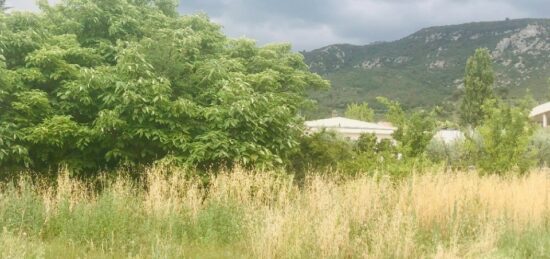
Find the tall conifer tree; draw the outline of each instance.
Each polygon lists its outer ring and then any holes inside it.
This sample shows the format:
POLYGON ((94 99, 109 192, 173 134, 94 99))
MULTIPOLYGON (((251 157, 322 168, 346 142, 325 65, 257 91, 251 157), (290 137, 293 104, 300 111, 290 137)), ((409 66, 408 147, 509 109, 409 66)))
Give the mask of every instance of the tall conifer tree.
POLYGON ((476 50, 474 55, 468 59, 466 67, 464 80, 465 94, 462 100, 460 114, 461 122, 463 126, 477 127, 483 119, 485 114, 482 106, 489 100, 494 98, 493 86, 494 82, 494 74, 492 66, 492 60, 488 49, 485 48, 481 48, 476 50))

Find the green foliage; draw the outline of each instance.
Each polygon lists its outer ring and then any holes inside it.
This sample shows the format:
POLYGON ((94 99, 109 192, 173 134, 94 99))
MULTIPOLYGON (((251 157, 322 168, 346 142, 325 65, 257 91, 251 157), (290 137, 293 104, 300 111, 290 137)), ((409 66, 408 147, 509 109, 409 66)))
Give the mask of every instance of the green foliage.
POLYGON ((399 153, 403 155, 405 159, 410 158, 419 158, 424 154, 428 145, 434 136, 436 123, 433 113, 429 113, 423 110, 412 112, 410 115, 405 113, 397 101, 392 101, 379 96, 378 100, 387 107, 388 111, 387 118, 397 129, 392 135, 396 142, 399 153))
POLYGON ((244 231, 243 227, 246 223, 243 218, 244 214, 241 208, 235 205, 216 203, 212 203, 207 206, 205 210, 201 211, 197 217, 196 224, 191 230, 191 237, 196 239, 201 242, 206 244, 211 243, 226 244, 237 241, 241 239, 244 231))
POLYGON ((174 17, 178 16, 177 8, 178 6, 178 1, 176 0, 155 0, 154 3, 158 9, 162 11, 163 13, 164 14, 168 16, 174 17))
POLYGON ((465 94, 463 97, 461 105, 461 121, 463 125, 470 126, 474 128, 478 126, 485 116, 483 106, 486 102, 494 98, 493 88, 494 78, 494 73, 492 67, 492 63, 491 56, 488 49, 477 49, 474 55, 468 59, 466 67, 464 82, 465 94))
POLYGON ((76 170, 92 171, 98 168, 147 164, 160 161, 202 168, 240 163, 249 166, 271 166, 284 164, 298 144, 303 120, 297 113, 308 103, 306 96, 307 89, 328 88, 328 82, 309 72, 300 54, 293 53, 287 44, 257 47, 254 41, 243 39, 235 40, 226 38, 221 31, 221 27, 202 15, 178 17, 175 7, 177 3, 173 0, 115 1, 69 0, 55 6, 40 1, 41 13, 17 13, 0 16, 0 131, 0 168, 26 167, 38 170, 54 169, 60 163, 76 170))
POLYGON ((393 178, 400 178, 409 174, 415 170, 420 171, 430 163, 421 157, 409 157, 405 159, 400 158, 400 153, 398 147, 389 139, 378 140, 374 134, 362 134, 357 141, 350 141, 345 139, 337 133, 333 131, 322 131, 304 137, 298 150, 293 158, 292 170, 296 173, 297 180, 301 180, 308 174, 326 173, 337 172, 339 176, 356 176, 360 174, 367 174, 372 175, 376 174, 389 176, 393 178))
POLYGON ((355 145, 357 151, 363 153, 376 151, 377 146, 378 142, 377 138, 375 134, 361 134, 357 141, 355 145))
POLYGON ((531 140, 530 144, 529 149, 536 153, 536 164, 541 167, 546 167, 550 166, 550 129, 546 128, 546 129, 541 128, 536 130, 531 140))
POLYGON ((438 139, 433 138, 430 142, 426 150, 426 155, 430 161, 434 162, 434 163, 443 165, 447 169, 458 171, 461 170, 466 170, 470 166, 472 162, 472 158, 468 150, 469 145, 467 144, 465 139, 459 139, 448 143, 438 139))
POLYGON ((500 101, 490 101, 484 105, 485 119, 477 130, 479 135, 477 139, 471 136, 468 139, 475 161, 477 167, 486 173, 504 174, 515 170, 521 173, 525 173, 533 163, 533 154, 529 150, 529 144, 533 131, 533 127, 528 117, 528 111, 517 107, 513 107, 500 101))
POLYGON ((0 204, 1 209, 0 212, 0 224, 4 230, 12 231, 18 229, 32 235, 39 234, 41 229, 43 226, 46 219, 45 210, 46 209, 40 198, 39 194, 36 193, 31 184, 29 184, 30 178, 22 178, 18 186, 11 184, 4 186, 3 191, 5 191, 7 195, 3 195, 0 204))
POLYGON ((386 115, 388 120, 397 128, 392 135, 395 143, 389 140, 382 140, 379 142, 373 134, 362 134, 355 144, 355 156, 351 159, 344 160, 340 164, 340 168, 348 174, 363 173, 382 172, 391 176, 399 178, 407 175, 415 171, 421 171, 431 166, 431 162, 426 159, 426 151, 435 133, 436 122, 434 118, 434 114, 422 110, 406 113, 398 102, 389 100, 383 97, 379 97, 377 101, 385 105, 388 111, 386 115))
POLYGON ((132 241, 137 239, 136 234, 146 235, 149 227, 145 226, 141 228, 135 226, 146 223, 145 216, 135 212, 140 209, 134 205, 137 200, 136 197, 125 196, 126 201, 121 200, 122 197, 117 197, 113 190, 109 190, 99 195, 95 204, 91 206, 82 204, 76 205, 71 205, 71 201, 67 198, 61 201, 56 209, 56 213, 42 226, 42 235, 47 238, 61 238, 71 240, 80 245, 85 245, 91 242, 98 244, 110 239, 123 239, 128 241, 118 241, 111 246, 123 246, 132 241), (112 213, 115 209, 118 213, 112 213))
POLYGON ((505 257, 516 258, 548 258, 550 243, 550 230, 547 225, 536 228, 531 228, 521 231, 508 230, 502 234, 498 241, 499 255, 505 255, 505 257))
POLYGON ((374 110, 373 110, 369 107, 368 103, 356 104, 358 103, 352 103, 347 106, 345 113, 345 117, 352 119, 354 119, 364 121, 372 121, 374 118, 374 110))
POLYGON ((352 143, 333 131, 327 131, 323 130, 303 137, 300 144, 300 148, 297 150, 293 159, 292 167, 300 176, 310 171, 330 171, 330 169, 337 169, 339 164, 344 161, 353 158, 354 152, 352 143))
POLYGON ((374 134, 362 134, 355 144, 354 148, 355 152, 352 158, 342 161, 339 166, 339 169, 349 175, 356 175, 360 173, 372 175, 376 174, 387 175, 394 177, 402 174, 402 161, 398 159, 399 155, 397 150, 394 144, 391 140, 387 139, 378 140, 374 134))

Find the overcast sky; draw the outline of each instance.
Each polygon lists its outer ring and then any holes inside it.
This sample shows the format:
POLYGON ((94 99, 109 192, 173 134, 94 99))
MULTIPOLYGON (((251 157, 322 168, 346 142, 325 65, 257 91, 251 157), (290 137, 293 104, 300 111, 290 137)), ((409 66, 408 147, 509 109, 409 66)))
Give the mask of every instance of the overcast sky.
MULTIPOLYGON (((226 33, 233 37, 247 37, 255 39, 261 44, 272 42, 291 42, 296 50, 309 50, 336 43, 366 44, 375 41, 390 41, 404 37, 424 27, 477 21, 503 20, 507 18, 550 18, 550 0, 181 0, 179 10, 186 14, 200 12, 208 13, 212 20, 223 25, 226 33)), ((35 0, 7 0, 8 5, 20 10, 36 10, 35 0)), ((61 0, 50 0, 51 3, 61 0)))

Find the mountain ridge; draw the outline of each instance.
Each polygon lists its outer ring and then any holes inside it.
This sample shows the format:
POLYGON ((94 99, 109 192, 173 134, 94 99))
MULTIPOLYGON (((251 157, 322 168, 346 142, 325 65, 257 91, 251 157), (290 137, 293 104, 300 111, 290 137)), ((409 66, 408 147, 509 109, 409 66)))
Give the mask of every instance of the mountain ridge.
POLYGON ((395 41, 374 43, 365 45, 335 44, 307 52, 302 52, 311 70, 320 74, 332 82, 333 88, 325 93, 312 93, 312 97, 319 102, 320 110, 314 114, 327 116, 333 110, 342 111, 347 103, 368 101, 376 108, 380 106, 374 103, 375 96, 386 96, 398 100, 410 108, 436 105, 446 102, 455 102, 459 97, 466 60, 478 47, 487 47, 493 55, 495 72, 497 79, 495 86, 499 91, 512 97, 523 95, 528 87, 538 97, 548 89, 546 81, 550 73, 550 19, 540 18, 526 18, 510 20, 470 23, 428 27, 395 41))
POLYGON ((452 27, 458 27, 471 25, 486 24, 496 23, 496 24, 504 22, 529 22, 529 21, 533 22, 550 20, 550 18, 516 18, 518 19, 513 19, 498 21, 494 20, 488 21, 479 21, 469 22, 458 24, 437 25, 421 28, 411 34, 407 35, 395 40, 380 40, 371 42, 364 44, 355 44, 342 42, 340 43, 336 43, 328 45, 307 51, 300 51, 301 53, 305 53, 317 51, 331 46, 337 46, 344 45, 355 47, 364 47, 372 45, 395 42, 409 37, 414 34, 420 33, 426 30, 430 30, 434 29, 452 27))

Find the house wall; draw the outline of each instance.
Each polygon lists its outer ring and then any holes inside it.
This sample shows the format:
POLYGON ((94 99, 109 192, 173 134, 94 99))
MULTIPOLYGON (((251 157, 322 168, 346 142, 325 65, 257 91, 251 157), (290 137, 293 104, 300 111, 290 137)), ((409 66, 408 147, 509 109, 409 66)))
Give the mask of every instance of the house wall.
POLYGON ((543 127, 544 128, 546 128, 550 126, 550 112, 546 112, 548 113, 544 113, 533 118, 533 120, 543 127))
MULTIPOLYGON (((351 140, 358 140, 361 134, 365 134, 363 133, 344 133, 340 132, 338 133, 345 137, 350 139, 351 140)), ((384 139, 393 139, 391 135, 392 134, 375 134, 379 142, 380 141, 384 139)))
POLYGON ((550 102, 548 102, 535 107, 534 107, 532 111, 530 112, 529 117, 540 125, 545 128, 548 128, 550 124, 550 102))
MULTIPOLYGON (((361 134, 370 133, 374 133, 379 141, 383 140, 384 139, 388 139, 392 140, 392 132, 387 132, 382 133, 378 132, 351 132, 340 129, 326 129, 329 130, 334 131, 346 138, 350 139, 351 140, 358 140, 361 134)), ((309 134, 323 130, 324 129, 313 128, 311 128, 306 130, 306 134, 309 134)))

